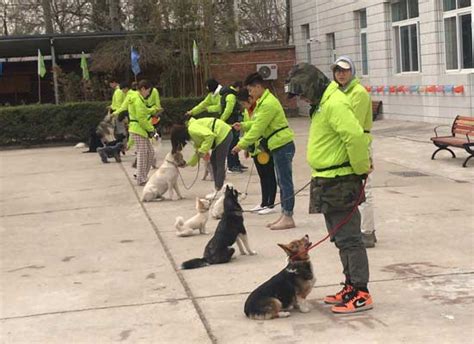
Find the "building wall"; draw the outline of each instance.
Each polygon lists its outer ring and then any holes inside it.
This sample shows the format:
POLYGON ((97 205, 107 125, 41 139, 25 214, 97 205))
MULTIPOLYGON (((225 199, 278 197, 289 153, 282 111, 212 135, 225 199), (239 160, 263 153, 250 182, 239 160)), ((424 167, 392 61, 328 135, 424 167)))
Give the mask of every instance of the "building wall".
POLYGON ((311 63, 332 77, 329 67, 333 60, 327 35, 334 32, 336 44, 336 56, 348 55, 355 61, 361 83, 366 86, 395 86, 464 85, 464 94, 448 93, 392 93, 386 92, 382 93, 372 92, 372 100, 383 100, 383 117, 403 120, 439 123, 450 123, 455 116, 460 114, 473 116, 474 96, 474 68, 455 72, 446 71, 445 58, 442 0, 419 0, 419 22, 420 62, 421 68, 419 72, 396 74, 395 69, 395 61, 390 2, 378 0, 292 0, 292 15, 294 42, 298 62, 307 62, 306 42, 302 25, 309 24, 311 36, 311 63), (368 61, 369 72, 367 76, 360 76, 361 62, 360 32, 357 11, 366 8, 367 16, 368 61))
POLYGON ((243 81, 249 74, 257 71, 257 64, 269 63, 278 65, 278 79, 273 81, 268 81, 268 86, 273 93, 278 97, 284 107, 290 110, 292 109, 296 110, 296 104, 295 100, 288 100, 284 92, 284 83, 287 75, 296 60, 294 47, 288 47, 272 48, 266 47, 266 48, 247 50, 239 50, 227 52, 217 52, 212 54, 212 61, 210 64, 210 72, 213 77, 218 80, 221 84, 226 85, 238 80, 243 81))

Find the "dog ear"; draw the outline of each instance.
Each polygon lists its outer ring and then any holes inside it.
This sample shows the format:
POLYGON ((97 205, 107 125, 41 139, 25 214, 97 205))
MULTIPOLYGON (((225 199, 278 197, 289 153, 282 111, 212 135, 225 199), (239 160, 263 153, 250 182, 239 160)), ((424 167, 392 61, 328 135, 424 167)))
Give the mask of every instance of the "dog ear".
POLYGON ((278 246, 284 250, 287 254, 287 255, 291 256, 292 254, 292 252, 288 246, 283 244, 277 244, 278 246))

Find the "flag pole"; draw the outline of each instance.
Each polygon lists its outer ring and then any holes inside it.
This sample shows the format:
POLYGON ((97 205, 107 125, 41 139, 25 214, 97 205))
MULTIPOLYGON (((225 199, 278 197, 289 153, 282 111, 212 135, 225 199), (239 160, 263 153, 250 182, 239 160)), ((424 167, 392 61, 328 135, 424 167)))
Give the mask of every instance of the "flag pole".
POLYGON ((39 104, 41 104, 41 79, 39 74, 37 75, 38 77, 38 94, 39 104))

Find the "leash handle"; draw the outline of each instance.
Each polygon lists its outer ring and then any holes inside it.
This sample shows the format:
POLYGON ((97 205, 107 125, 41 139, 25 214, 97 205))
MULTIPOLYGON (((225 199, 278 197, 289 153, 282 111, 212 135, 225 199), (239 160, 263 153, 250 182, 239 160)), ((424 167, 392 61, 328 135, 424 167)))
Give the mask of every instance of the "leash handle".
POLYGON ((193 181, 189 187, 187 187, 181 174, 178 167, 178 170, 177 168, 178 174, 179 176, 183 185, 183 186, 186 190, 190 190, 193 187, 197 180, 199 175, 200 167, 200 158, 198 161, 198 166, 197 170, 196 175, 193 181))
POLYGON ((327 235, 304 251, 296 254, 290 257, 290 260, 304 253, 306 253, 328 239, 330 236, 334 236, 342 227, 345 224, 350 220, 358 207, 362 199, 367 181, 367 178, 364 178, 364 181, 361 187, 359 195, 357 201, 348 215, 339 223, 333 228, 329 230, 327 235))

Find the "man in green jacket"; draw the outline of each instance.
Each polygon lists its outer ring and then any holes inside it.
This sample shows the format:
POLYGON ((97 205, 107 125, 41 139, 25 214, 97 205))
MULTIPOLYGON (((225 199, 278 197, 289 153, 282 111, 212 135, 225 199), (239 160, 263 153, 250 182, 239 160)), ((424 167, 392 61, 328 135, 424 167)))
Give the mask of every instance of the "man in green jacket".
POLYGON ((109 112, 113 112, 118 109, 119 109, 122 104, 124 99, 125 99, 125 94, 121 89, 120 85, 116 80, 112 80, 109 84, 110 87, 114 89, 114 92, 112 98, 111 104, 107 108, 111 111, 109 112))
POLYGON ((217 113, 217 114, 221 112, 220 95, 220 91, 223 87, 214 79, 208 79, 206 82, 206 86, 208 93, 204 100, 192 109, 186 112, 186 116, 194 116, 201 113, 205 111, 209 113, 217 113))
MULTIPOLYGON (((280 197, 282 212, 279 218, 266 225, 273 230, 282 230, 296 227, 293 219, 294 199, 294 189, 292 175, 292 161, 295 153, 294 136, 293 132, 289 127, 288 122, 283 109, 278 99, 266 88, 262 76, 258 73, 253 73, 246 77, 245 83, 250 95, 253 99, 257 99, 256 106, 254 110, 254 120, 247 123, 244 136, 240 138, 238 144, 233 148, 232 152, 236 154, 241 150, 245 150, 260 140, 261 145, 264 145, 273 158, 278 184, 280 188, 280 197)), ((238 131, 242 127, 241 123, 236 123, 233 127, 238 131)))
POLYGON ((306 63, 300 63, 291 69, 285 89, 289 96, 299 95, 303 100, 311 104, 313 109, 307 149, 307 160, 312 170, 312 177, 310 197, 310 213, 323 213, 331 239, 338 249, 345 277, 344 287, 340 292, 325 297, 324 302, 335 305, 331 308, 334 313, 352 313, 373 308, 373 302, 368 290, 369 270, 367 254, 361 238, 359 204, 363 195, 361 187, 363 176, 370 172, 370 163, 368 149, 369 140, 355 117, 350 101, 346 95, 320 71, 315 67, 306 63))
MULTIPOLYGON (((373 119, 371 98, 366 89, 360 84, 359 80, 355 77, 356 69, 352 60, 346 56, 340 56, 331 67, 335 81, 339 86, 340 90, 344 92, 349 97, 356 117, 368 137, 372 141, 370 132, 372 128, 373 119)), ((369 173, 365 188, 366 201, 360 205, 362 239, 366 248, 374 247, 377 240, 375 236, 373 202, 373 198, 371 186, 371 176, 369 173)))

